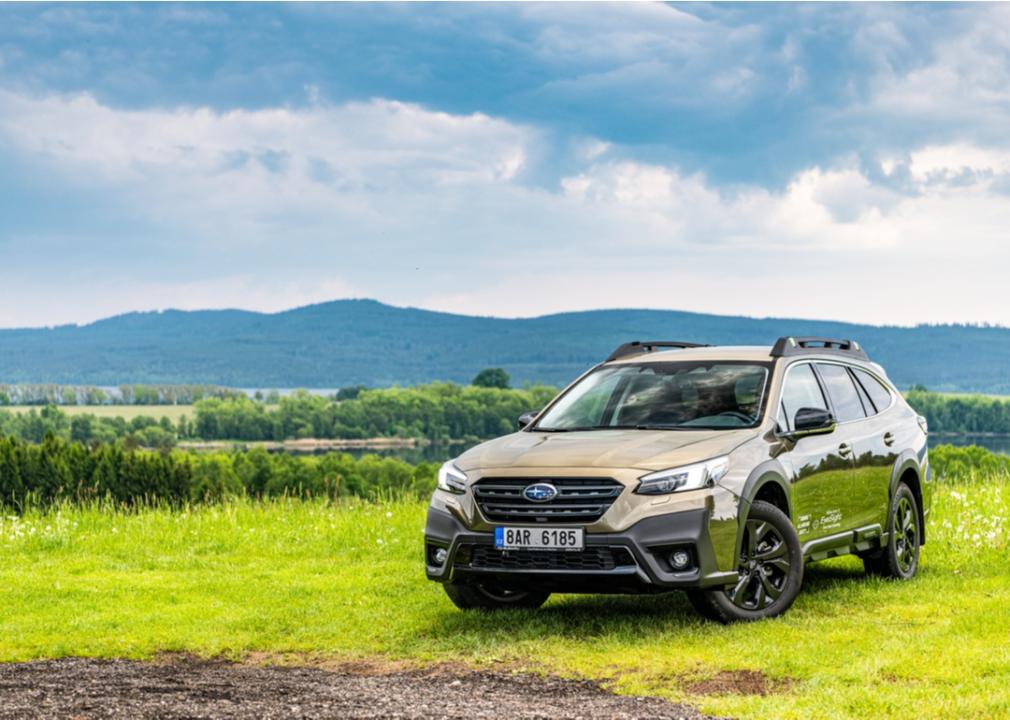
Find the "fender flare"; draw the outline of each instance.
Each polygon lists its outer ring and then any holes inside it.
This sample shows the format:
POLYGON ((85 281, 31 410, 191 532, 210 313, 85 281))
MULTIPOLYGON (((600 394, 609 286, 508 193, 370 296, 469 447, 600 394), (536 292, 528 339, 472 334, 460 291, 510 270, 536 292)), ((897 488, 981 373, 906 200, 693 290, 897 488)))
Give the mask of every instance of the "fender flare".
MULTIPOLYGON (((919 483, 919 495, 917 499, 921 544, 925 544, 926 538, 925 507, 923 507, 925 499, 923 485, 924 481, 922 467, 916 454, 911 449, 907 449, 898 455, 892 468, 888 492, 888 505, 890 509, 890 502, 894 495, 901 477, 910 470, 914 473, 919 483)), ((886 524, 890 523, 889 516, 886 524)), ((887 527, 885 524, 885 532, 887 527)))
POLYGON ((761 463, 752 470, 744 484, 740 494, 735 556, 739 557, 743 535, 743 529, 753 500, 761 489, 770 484, 776 484, 785 494, 790 522, 793 522, 793 501, 791 491, 791 484, 787 479, 788 475, 780 462, 774 458, 761 463))
POLYGON ((793 504, 791 490, 791 484, 787 479, 787 474, 784 467, 778 460, 770 459, 756 466, 749 475, 741 492, 741 518, 745 517, 744 504, 748 510, 752 503, 753 499, 764 486, 770 483, 776 483, 786 496, 788 510, 787 515, 792 519, 793 504))

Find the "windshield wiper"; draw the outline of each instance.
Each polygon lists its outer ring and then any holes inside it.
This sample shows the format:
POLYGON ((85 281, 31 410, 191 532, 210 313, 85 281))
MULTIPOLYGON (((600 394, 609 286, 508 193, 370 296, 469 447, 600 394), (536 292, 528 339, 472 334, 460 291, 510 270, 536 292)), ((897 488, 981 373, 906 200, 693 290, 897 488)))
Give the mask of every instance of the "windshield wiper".
POLYGON ((558 428, 534 428, 535 431, 552 433, 561 432, 591 431, 604 430, 679 430, 690 429, 683 426, 667 425, 625 424, 627 425, 607 425, 585 426, 558 428))

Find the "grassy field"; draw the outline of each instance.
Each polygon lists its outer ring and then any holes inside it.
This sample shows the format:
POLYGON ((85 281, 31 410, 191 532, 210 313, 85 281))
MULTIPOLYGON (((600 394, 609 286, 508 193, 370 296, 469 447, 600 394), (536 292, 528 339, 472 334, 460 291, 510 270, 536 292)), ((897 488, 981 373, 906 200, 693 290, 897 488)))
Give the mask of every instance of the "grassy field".
POLYGON ((809 568, 805 590, 787 617, 755 624, 726 627, 698 621, 681 595, 650 597, 558 596, 539 611, 487 615, 458 613, 437 586, 424 580, 420 563, 424 504, 412 502, 386 504, 242 503, 177 512, 150 510, 132 514, 94 508, 3 518, 0 534, 0 662, 76 655, 148 658, 163 650, 240 658, 251 652, 277 654, 289 662, 350 657, 463 662, 478 666, 530 669, 599 679, 618 692, 652 694, 689 702, 709 712, 744 718, 923 717, 991 718, 1010 714, 1010 483, 982 479, 972 484, 940 488, 920 578, 905 584, 865 578, 857 561, 845 558, 809 568), (736 671, 758 671, 767 678, 768 695, 732 692, 736 671))
MULTIPOLYGON (((89 414, 99 417, 121 417, 128 421, 139 416, 160 419, 166 416, 174 422, 184 415, 191 419, 195 417, 195 409, 193 405, 96 405, 92 406, 76 405, 59 406, 62 411, 71 416, 89 414)), ((1 408, 15 412, 27 412, 33 409, 37 411, 41 410, 41 406, 28 406, 19 405, 1 408)))

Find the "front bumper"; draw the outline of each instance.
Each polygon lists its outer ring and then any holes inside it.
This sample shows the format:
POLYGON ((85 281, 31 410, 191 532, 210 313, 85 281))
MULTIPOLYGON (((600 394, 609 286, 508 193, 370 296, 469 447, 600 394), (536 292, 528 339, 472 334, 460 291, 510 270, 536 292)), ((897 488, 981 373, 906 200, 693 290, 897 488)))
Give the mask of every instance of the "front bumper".
POLYGON ((584 552, 548 551, 499 551, 494 548, 493 532, 470 531, 455 516, 436 508, 429 508, 425 533, 425 557, 427 578, 440 582, 500 582, 516 588, 534 588, 551 592, 638 593, 726 585, 737 581, 737 572, 719 572, 709 532, 710 509, 698 509, 645 518, 623 532, 586 534, 584 552), (691 566, 684 571, 675 571, 667 559, 674 549, 686 549, 692 557, 691 566), (447 550, 447 559, 440 566, 434 562, 434 552, 439 549, 447 550))

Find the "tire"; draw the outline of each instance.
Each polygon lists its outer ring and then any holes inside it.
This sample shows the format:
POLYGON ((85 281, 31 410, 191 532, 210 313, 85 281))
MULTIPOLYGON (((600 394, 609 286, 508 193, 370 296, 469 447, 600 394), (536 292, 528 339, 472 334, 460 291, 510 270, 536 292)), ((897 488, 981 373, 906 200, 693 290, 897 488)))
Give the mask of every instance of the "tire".
POLYGON ((804 561, 798 535, 789 518, 778 508, 766 502, 759 501, 752 504, 745 523, 742 541, 738 583, 728 587, 689 591, 689 601, 706 618, 726 624, 733 622, 761 620, 778 616, 789 609, 801 589, 804 566, 804 561))
POLYGON ((443 587, 447 595, 458 608, 464 610, 482 610, 487 611, 514 608, 536 609, 543 605, 551 594, 546 592, 523 590, 512 590, 493 583, 470 584, 450 583, 444 583, 443 587))
POLYGON ((888 512, 888 538, 886 546, 876 553, 863 557, 864 566, 868 574, 894 579, 907 580, 915 576, 918 568, 922 534, 920 526, 918 504, 914 494, 906 483, 899 483, 892 498, 888 512))

